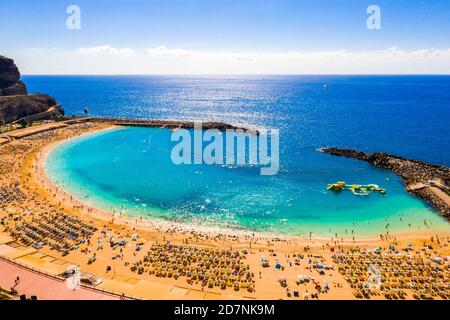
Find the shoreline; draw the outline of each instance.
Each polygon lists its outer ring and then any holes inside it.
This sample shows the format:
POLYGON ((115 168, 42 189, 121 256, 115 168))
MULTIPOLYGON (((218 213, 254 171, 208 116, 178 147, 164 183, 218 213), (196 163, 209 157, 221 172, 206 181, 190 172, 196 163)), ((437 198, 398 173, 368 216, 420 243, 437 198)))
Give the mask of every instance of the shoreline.
MULTIPOLYGON (((64 140, 49 144, 42 149, 33 166, 36 167, 36 178, 40 179, 44 188, 52 191, 56 199, 64 203, 69 206, 83 206, 82 210, 86 213, 107 222, 115 221, 113 223, 124 224, 136 227, 136 223, 139 222, 139 227, 144 229, 161 228, 168 230, 175 228, 187 232, 198 231, 199 225, 180 222, 165 221, 157 219, 142 217, 137 218, 126 214, 115 214, 107 210, 102 209, 82 201, 69 193, 56 183, 52 181, 47 172, 45 166, 47 158, 53 150, 62 144, 75 139, 120 128, 120 126, 112 126, 114 127, 86 133, 68 140, 64 140)), ((203 230, 200 232, 213 236, 219 234, 226 234, 232 236, 257 236, 269 238, 287 238, 287 236, 265 234, 249 230, 247 231, 228 228, 224 230, 219 227, 208 227, 209 231, 203 230)))
MULTIPOLYGON (((299 235, 283 234, 275 232, 258 231, 244 228, 240 229, 230 227, 212 226, 202 226, 198 223, 167 221, 158 218, 138 216, 140 217, 135 217, 126 213, 122 214, 114 213, 109 210, 100 208, 94 205, 85 202, 72 195, 61 186, 51 180, 45 167, 47 158, 53 150, 62 144, 70 142, 71 140, 112 130, 119 129, 124 126, 118 125, 113 125, 112 127, 91 132, 47 145, 42 149, 34 165, 37 169, 36 173, 36 177, 41 180, 42 184, 45 189, 50 189, 58 200, 69 206, 76 207, 80 207, 86 213, 107 222, 115 221, 113 223, 123 224, 143 229, 151 230, 155 228, 165 231, 176 229, 179 232, 189 233, 190 232, 197 232, 205 234, 209 236, 226 235, 236 237, 257 237, 268 240, 272 239, 289 240, 296 242, 312 241, 325 242, 331 241, 329 237, 320 236, 314 235, 310 237, 306 235, 299 235)), ((417 236, 430 236, 428 235, 442 232, 442 230, 419 230, 415 229, 411 232, 394 230, 389 232, 393 237, 403 238, 414 234, 417 236)), ((342 243, 350 243, 354 244, 375 242, 379 240, 379 237, 364 235, 360 236, 353 240, 351 234, 346 237, 342 235, 335 240, 343 239, 342 243)), ((383 234, 383 230, 377 234, 383 234)))
POLYGON ((99 285, 99 289, 125 293, 130 296, 148 299, 294 299, 278 281, 281 275, 285 276, 293 290, 301 290, 304 298, 314 291, 314 281, 300 286, 294 284, 298 274, 312 273, 319 283, 329 281, 332 290, 320 293, 323 299, 354 299, 356 294, 337 267, 319 275, 306 260, 299 260, 300 253, 307 255, 309 260, 327 264, 334 264, 336 250, 343 253, 394 246, 403 249, 408 243, 418 248, 430 243, 439 250, 439 254, 449 255, 450 233, 443 233, 432 230, 394 234, 382 239, 331 240, 325 238, 280 236, 273 237, 254 234, 215 232, 202 233, 197 226, 187 229, 170 224, 172 228, 165 228, 155 223, 141 226, 142 220, 117 216, 112 222, 112 214, 83 204, 82 209, 76 207, 82 204, 52 183, 45 171, 45 159, 55 147, 67 140, 87 134, 115 128, 115 124, 85 122, 73 124, 47 132, 12 141, 0 148, 0 156, 6 157, 5 163, 12 166, 10 177, 4 177, 3 186, 8 181, 13 182, 15 171, 22 191, 28 200, 12 201, 0 215, 6 229, 0 232, 0 254, 21 263, 57 274, 71 265, 79 265, 83 271, 103 278, 104 282, 99 285), (239 255, 242 263, 250 268, 253 290, 213 287, 204 287, 201 282, 183 278, 177 279, 152 275, 152 267, 142 273, 133 270, 129 267, 144 261, 146 254, 166 245, 179 247, 185 250, 204 250, 208 255, 219 250, 239 255), (15 219, 23 219, 23 223, 37 223, 50 214, 54 216, 69 215, 97 228, 88 242, 70 250, 67 256, 46 246, 39 249, 20 244, 16 238, 12 238, 8 229, 16 225, 15 219), (124 240, 127 244, 118 251, 116 247, 105 245, 124 240), (271 264, 270 268, 261 267, 261 256, 267 257, 271 264), (273 268, 276 263, 283 264, 283 269, 273 268), (97 258, 93 264, 89 262, 92 257, 97 258), (244 247, 248 253, 243 254, 244 247), (137 250, 138 242, 141 249, 137 250))

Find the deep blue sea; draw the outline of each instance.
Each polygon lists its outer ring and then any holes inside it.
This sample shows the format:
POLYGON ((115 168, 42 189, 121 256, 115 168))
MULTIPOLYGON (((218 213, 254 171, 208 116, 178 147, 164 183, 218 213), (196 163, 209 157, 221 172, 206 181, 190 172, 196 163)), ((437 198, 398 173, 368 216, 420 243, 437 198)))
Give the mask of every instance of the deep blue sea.
POLYGON ((317 148, 327 146, 344 147, 367 151, 382 151, 444 165, 450 166, 450 76, 251 76, 233 77, 87 76, 24 76, 29 92, 51 94, 62 104, 67 115, 81 115, 87 106, 90 115, 152 119, 176 119, 215 120, 280 129, 280 172, 274 176, 260 176, 257 168, 198 165, 175 166, 170 160, 170 151, 175 143, 170 141, 171 131, 163 129, 127 128, 76 139, 57 148, 48 159, 47 168, 52 178, 82 200, 104 208, 152 218, 294 234, 334 235, 347 236, 376 235, 388 229, 402 231, 432 228, 448 228, 448 224, 422 202, 409 196, 404 190, 398 178, 389 172, 375 168, 363 162, 335 157, 317 152, 317 148), (326 185, 337 181, 362 184, 374 183, 386 188, 387 195, 374 194, 359 198, 348 192, 337 194, 326 190, 326 185))

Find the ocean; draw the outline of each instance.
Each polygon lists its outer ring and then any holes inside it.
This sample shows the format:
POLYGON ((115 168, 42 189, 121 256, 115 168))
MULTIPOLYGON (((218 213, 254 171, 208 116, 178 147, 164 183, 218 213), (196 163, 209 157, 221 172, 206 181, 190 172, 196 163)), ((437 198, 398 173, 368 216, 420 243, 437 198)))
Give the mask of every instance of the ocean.
POLYGON ((280 172, 274 176, 260 176, 258 168, 247 166, 189 165, 176 166, 171 162, 170 152, 175 143, 170 141, 171 131, 163 129, 126 128, 76 139, 57 148, 47 160, 47 169, 51 178, 83 201, 108 210, 121 211, 128 215, 214 226, 285 234, 348 237, 375 236, 386 231, 403 231, 448 228, 449 224, 423 202, 407 194, 398 178, 389 172, 360 161, 335 157, 317 152, 317 148, 330 146, 350 148, 370 152, 381 151, 443 165, 450 166, 450 76, 239 76, 204 77, 134 76, 23 76, 28 89, 32 93, 47 93, 55 97, 63 106, 67 115, 82 115, 84 108, 89 108, 89 115, 149 119, 179 119, 212 120, 251 125, 280 130, 280 172), (386 196, 376 193, 363 197, 354 196, 351 192, 334 193, 325 188, 336 181, 361 184, 375 183, 388 190, 386 196))

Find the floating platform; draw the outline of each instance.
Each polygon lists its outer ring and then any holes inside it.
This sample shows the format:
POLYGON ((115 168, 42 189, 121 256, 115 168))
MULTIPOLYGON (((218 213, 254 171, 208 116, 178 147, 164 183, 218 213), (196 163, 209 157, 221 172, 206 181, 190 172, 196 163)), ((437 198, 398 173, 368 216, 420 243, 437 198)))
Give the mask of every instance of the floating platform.
POLYGON ((369 195, 373 192, 376 191, 382 193, 380 194, 384 194, 386 193, 386 189, 382 188, 375 184, 362 185, 356 184, 348 185, 344 182, 337 182, 333 184, 328 184, 328 185, 327 189, 333 191, 339 192, 343 190, 350 190, 354 195, 361 196, 365 196, 369 195))

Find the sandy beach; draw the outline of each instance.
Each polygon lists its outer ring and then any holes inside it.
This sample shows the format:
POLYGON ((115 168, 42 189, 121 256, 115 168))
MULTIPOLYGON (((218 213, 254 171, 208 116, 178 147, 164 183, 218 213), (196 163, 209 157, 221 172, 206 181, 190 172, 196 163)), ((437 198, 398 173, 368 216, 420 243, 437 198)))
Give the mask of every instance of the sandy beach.
MULTIPOLYGON (((449 276, 450 235, 428 229, 418 232, 395 234, 380 230, 380 238, 354 238, 324 239, 312 237, 292 237, 214 228, 202 228, 164 221, 154 221, 130 217, 93 208, 68 194, 50 180, 45 171, 45 159, 58 144, 78 136, 117 127, 107 123, 86 122, 73 124, 19 138, 0 146, 0 186, 5 197, 0 204, 0 256, 55 275, 60 274, 73 265, 79 266, 82 271, 103 278, 96 288, 143 299, 351 299, 361 298, 382 299, 450 299, 449 276), (425 277, 428 281, 412 281, 416 277, 425 277)), ((8 284, 0 283, 3 288, 8 284)))

